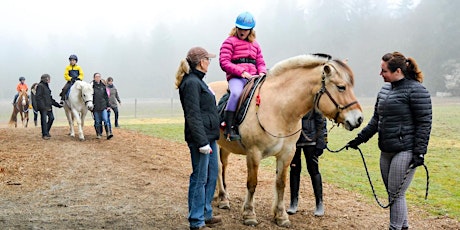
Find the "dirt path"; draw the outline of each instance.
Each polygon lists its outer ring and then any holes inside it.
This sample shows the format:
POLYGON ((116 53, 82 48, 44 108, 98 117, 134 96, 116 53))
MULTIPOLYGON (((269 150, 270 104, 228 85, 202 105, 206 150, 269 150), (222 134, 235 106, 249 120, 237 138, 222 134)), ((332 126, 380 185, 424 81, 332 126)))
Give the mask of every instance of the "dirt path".
MULTIPOLYGON (((89 127, 85 127, 87 141, 81 142, 67 136, 67 127, 54 127, 51 131, 52 138, 48 141, 42 140, 39 128, 0 128, 0 229, 188 229, 187 214, 187 198, 188 178, 191 171, 188 149, 185 144, 179 144, 121 129, 114 129, 115 138, 109 141, 95 139, 94 131, 89 127)), ((312 217, 313 197, 308 178, 302 178, 300 213, 290 217, 293 229, 387 229, 388 212, 358 195, 324 184, 326 216, 319 218, 312 217)), ((260 171, 256 197, 256 210, 260 224, 255 227, 243 226, 240 210, 245 195, 245 160, 237 156, 230 156, 231 161, 228 184, 231 197, 232 210, 215 210, 216 214, 222 214, 224 223, 214 229, 280 229, 273 223, 270 211, 273 195, 273 172, 266 170, 260 171)), ((412 208, 410 212, 411 229, 460 229, 460 224, 452 219, 433 217, 412 208)))

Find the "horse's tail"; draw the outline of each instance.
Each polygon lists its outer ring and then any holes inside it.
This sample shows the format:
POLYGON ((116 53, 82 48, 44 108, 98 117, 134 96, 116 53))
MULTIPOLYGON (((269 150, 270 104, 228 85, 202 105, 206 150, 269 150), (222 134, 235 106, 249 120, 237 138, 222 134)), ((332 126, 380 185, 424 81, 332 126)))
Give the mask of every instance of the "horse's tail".
POLYGON ((13 107, 13 111, 10 118, 9 123, 11 125, 15 124, 17 120, 17 109, 15 104, 13 107))

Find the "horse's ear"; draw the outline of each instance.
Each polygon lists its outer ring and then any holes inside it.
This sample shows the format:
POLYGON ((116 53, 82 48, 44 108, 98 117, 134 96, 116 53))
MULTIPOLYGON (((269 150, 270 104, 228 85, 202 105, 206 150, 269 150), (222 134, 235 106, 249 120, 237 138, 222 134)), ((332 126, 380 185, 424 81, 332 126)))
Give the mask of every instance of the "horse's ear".
POLYGON ((332 69, 330 65, 326 64, 325 64, 323 68, 323 72, 329 77, 331 75, 332 69))

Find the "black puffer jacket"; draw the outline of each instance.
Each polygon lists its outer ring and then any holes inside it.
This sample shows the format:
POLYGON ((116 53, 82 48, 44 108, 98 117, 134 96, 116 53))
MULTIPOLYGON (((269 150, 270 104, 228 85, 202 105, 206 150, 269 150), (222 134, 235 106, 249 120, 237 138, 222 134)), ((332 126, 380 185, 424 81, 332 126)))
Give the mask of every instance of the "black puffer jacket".
POLYGON ((386 84, 382 88, 378 94, 373 116, 367 126, 359 133, 357 138, 361 142, 367 142, 377 131, 379 135, 378 142, 380 150, 384 152, 396 152, 412 150, 414 155, 426 154, 431 130, 432 118, 432 108, 430 94, 422 84, 414 80, 403 78, 402 80, 386 84))
POLYGON ((296 144, 297 147, 308 146, 316 146, 317 149, 325 149, 326 145, 325 141, 327 134, 326 121, 322 115, 322 114, 314 110, 313 110, 308 113, 302 118, 302 132, 296 144))
POLYGON ((210 90, 206 83, 202 80, 205 74, 197 70, 193 70, 190 74, 185 75, 179 87, 179 92, 185 120, 185 127, 184 131, 185 137, 185 141, 189 143, 193 143, 200 147, 209 144, 209 140, 217 140, 220 134, 219 129, 219 118, 214 94, 210 90))
POLYGON ((101 81, 98 83, 93 80, 93 82, 92 83, 94 92, 93 97, 94 110, 92 111, 102 111, 110 107, 108 96, 105 84, 101 83, 103 82, 101 81))
POLYGON ((39 111, 44 110, 49 111, 52 109, 52 105, 57 106, 55 107, 60 107, 60 105, 52 98, 51 91, 47 82, 41 81, 38 85, 36 91, 35 99, 36 103, 36 107, 37 111, 39 111))

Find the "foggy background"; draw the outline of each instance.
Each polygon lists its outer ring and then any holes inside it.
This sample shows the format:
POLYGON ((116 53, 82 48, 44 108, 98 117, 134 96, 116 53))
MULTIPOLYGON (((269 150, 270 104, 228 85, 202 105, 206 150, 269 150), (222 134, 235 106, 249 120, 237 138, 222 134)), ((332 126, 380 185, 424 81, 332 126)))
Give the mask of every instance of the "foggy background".
MULTIPOLYGON (((50 85, 54 99, 58 100, 60 91, 65 82, 63 75, 70 54, 76 54, 79 59, 78 63, 85 73, 85 81, 91 81, 95 72, 100 72, 103 78, 112 77, 122 99, 127 98, 179 98, 174 86, 175 74, 180 61, 192 46, 202 46, 210 52, 218 55, 220 46, 234 26, 237 15, 245 10, 255 15, 257 39, 260 44, 268 68, 284 59, 302 54, 319 52, 331 54, 334 58, 347 59, 355 74, 355 92, 358 97, 374 97, 384 81, 379 77, 381 56, 386 53, 396 51, 415 58, 425 75, 424 84, 433 96, 438 92, 460 92, 460 22, 457 11, 460 7, 460 1, 436 0, 278 0, 225 1, 207 0, 185 1, 171 0, 162 2, 160 7, 158 1, 102 1, 91 0, 71 1, 51 0, 35 1, 18 0, 0 2, 0 83, 0 99, 12 100, 19 77, 24 76, 29 87, 40 80, 41 74, 48 73, 52 76, 50 85), (446 79, 453 79, 450 86, 446 86, 446 79)), ((226 79, 216 57, 211 63, 206 79, 207 82, 226 79)))

